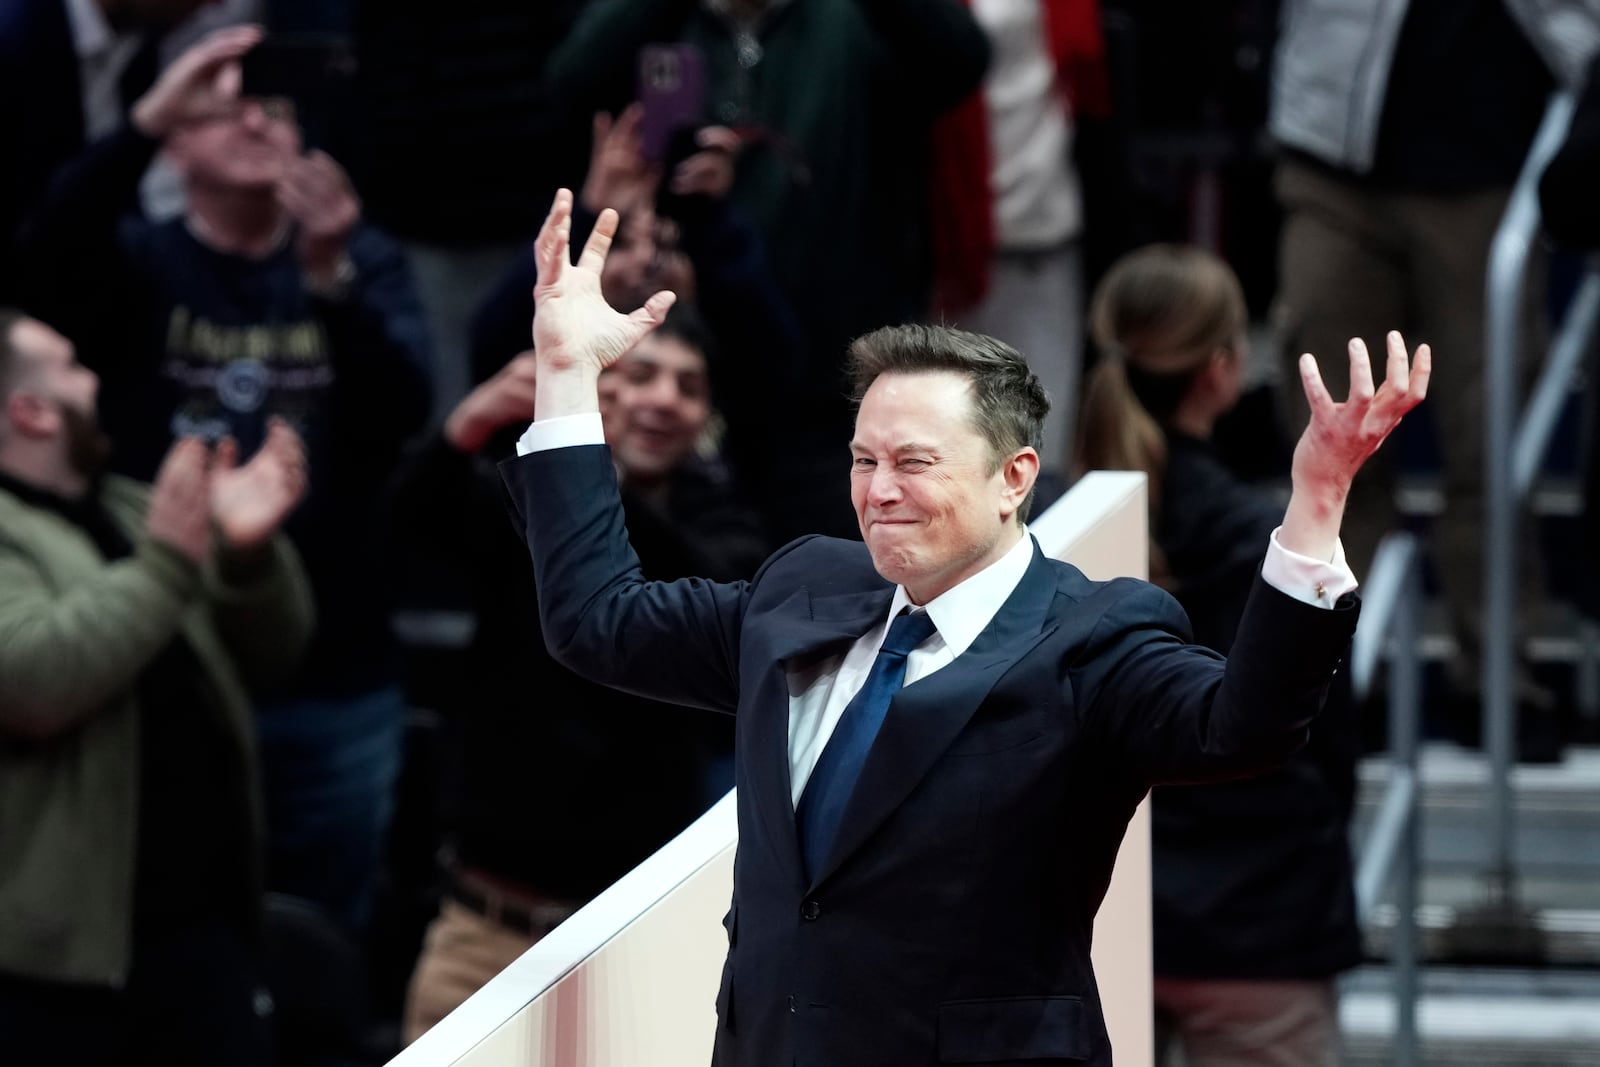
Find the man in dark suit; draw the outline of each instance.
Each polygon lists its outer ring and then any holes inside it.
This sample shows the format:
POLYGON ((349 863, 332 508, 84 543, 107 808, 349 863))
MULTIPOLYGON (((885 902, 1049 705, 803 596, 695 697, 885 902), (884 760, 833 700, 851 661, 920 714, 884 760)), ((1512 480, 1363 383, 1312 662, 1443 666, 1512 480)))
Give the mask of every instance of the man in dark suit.
POLYGON ((1391 334, 1386 383, 1375 391, 1364 347, 1351 344, 1352 398, 1335 404, 1309 355, 1301 364, 1313 418, 1296 451, 1293 495, 1227 660, 1189 643, 1187 619, 1167 594, 1133 579, 1098 584, 1042 554, 1022 527, 1039 464, 1037 442, 1048 402, 1018 352, 990 339, 931 326, 879 330, 851 346, 860 404, 851 448, 851 493, 866 544, 809 537, 778 551, 749 583, 644 583, 629 548, 596 413, 597 375, 662 318, 673 297, 662 292, 627 317, 606 307, 597 280, 617 218, 605 212, 575 266, 568 261, 570 194, 560 194, 538 242, 536 419, 503 472, 526 525, 550 651, 581 674, 672 702, 737 713, 738 850, 716 1045, 719 1064, 1112 1063, 1090 959, 1091 929, 1129 816, 1152 783, 1226 778, 1275 765, 1301 744, 1355 624, 1354 579, 1343 564, 1337 532, 1349 479, 1425 391, 1431 359, 1424 346, 1410 367, 1403 340, 1391 334))

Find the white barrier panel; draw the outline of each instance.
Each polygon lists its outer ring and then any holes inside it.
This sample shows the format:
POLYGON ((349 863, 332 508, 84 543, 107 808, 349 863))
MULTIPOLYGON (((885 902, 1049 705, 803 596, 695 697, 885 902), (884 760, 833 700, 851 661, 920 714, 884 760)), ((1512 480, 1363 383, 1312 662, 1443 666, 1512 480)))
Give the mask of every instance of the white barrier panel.
MULTIPOLYGON (((1106 896, 1097 915, 1092 959, 1117 1064, 1148 1067, 1154 1063, 1153 1018, 1150 819, 1148 795, 1128 824, 1106 896)), ((1045 553, 1072 563, 1092 579, 1103 580, 1121 576, 1148 578, 1148 530, 1146 476, 1140 472, 1093 472, 1079 481, 1068 495, 1029 526, 1045 553)))
MULTIPOLYGON (((737 827, 732 793, 658 852, 563 923, 393 1061, 389 1067, 700 1067, 710 1062, 715 1023, 714 1002, 727 945, 721 920, 729 905, 737 827)), ((1151 967, 1149 828, 1148 801, 1131 820, 1096 927, 1094 963, 1111 1038, 1120 1067, 1149 1067, 1153 1062, 1151 967)), ((1147 575, 1146 491, 1143 474, 1093 473, 1029 526, 1047 554, 1073 562, 1093 578, 1147 575)))

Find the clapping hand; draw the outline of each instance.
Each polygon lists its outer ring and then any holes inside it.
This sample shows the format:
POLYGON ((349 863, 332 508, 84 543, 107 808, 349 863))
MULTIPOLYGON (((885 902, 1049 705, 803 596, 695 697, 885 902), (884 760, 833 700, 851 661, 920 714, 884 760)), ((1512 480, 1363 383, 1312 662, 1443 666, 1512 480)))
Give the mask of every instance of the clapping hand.
POLYGON ((304 447, 296 432, 279 417, 270 421, 266 440, 254 456, 242 466, 237 464, 237 446, 231 437, 223 440, 216 448, 212 466, 210 490, 210 517, 225 547, 242 552, 258 547, 272 537, 303 497, 307 483, 304 447))
POLYGON ((212 536, 210 508, 208 502, 211 480, 209 447, 200 438, 184 437, 175 442, 166 455, 153 483, 145 518, 146 533, 151 540, 164 544, 180 553, 196 565, 202 565, 209 556, 212 536))
POLYGON ((624 215, 654 205, 661 170, 644 159, 642 133, 643 106, 635 102, 622 111, 614 120, 605 112, 596 113, 593 119, 591 157, 580 199, 586 209, 595 214, 610 206, 624 215))
POLYGON ((726 197, 733 184, 738 153, 742 146, 742 139, 734 129, 721 126, 711 126, 698 130, 695 139, 698 150, 684 159, 674 170, 670 185, 671 191, 679 196, 704 195, 716 200, 726 197))
POLYGON ((492 377, 478 386, 454 408, 446 420, 443 433, 450 444, 460 452, 471 454, 478 452, 496 432, 508 425, 527 425, 535 416, 537 367, 535 353, 528 351, 518 355, 492 377))
POLYGON ((361 205, 353 186, 343 169, 326 153, 316 149, 304 156, 294 156, 287 160, 276 189, 277 200, 295 221, 298 229, 296 252, 306 276, 319 284, 328 284, 345 254, 350 236, 361 217, 361 205))

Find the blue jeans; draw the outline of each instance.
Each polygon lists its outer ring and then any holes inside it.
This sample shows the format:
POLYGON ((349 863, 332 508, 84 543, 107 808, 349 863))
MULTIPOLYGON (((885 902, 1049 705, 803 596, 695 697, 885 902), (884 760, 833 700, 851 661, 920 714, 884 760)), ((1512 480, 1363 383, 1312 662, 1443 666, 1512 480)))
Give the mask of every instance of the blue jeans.
POLYGON ((401 688, 392 685, 344 699, 303 699, 261 704, 257 717, 268 835, 267 888, 318 902, 352 932, 360 932, 366 924, 394 803, 395 786, 401 767, 407 708, 401 688))

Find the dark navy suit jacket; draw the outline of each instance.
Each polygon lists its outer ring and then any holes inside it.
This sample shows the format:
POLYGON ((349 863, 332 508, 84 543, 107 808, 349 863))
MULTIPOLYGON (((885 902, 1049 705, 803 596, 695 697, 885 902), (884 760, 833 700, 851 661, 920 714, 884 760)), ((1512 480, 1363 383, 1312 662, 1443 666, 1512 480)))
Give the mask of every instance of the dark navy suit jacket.
POLYGON ((625 536, 608 449, 588 446, 533 453, 502 467, 534 560, 544 632, 553 654, 583 675, 659 699, 736 714, 739 841, 728 927, 730 949, 718 998, 717 1063, 744 1067, 975 1063, 1112 1063, 1090 959, 1091 931, 1127 822, 1151 783, 1222 778, 1275 765, 1302 744, 1359 613, 1353 596, 1332 611, 1310 607, 1258 582, 1229 661, 1189 643, 1187 620, 1170 596, 1138 580, 1091 582, 1073 567, 1036 554, 1022 582, 973 645, 952 664, 902 689, 892 704, 848 804, 832 853, 809 880, 802 872, 789 785, 787 669, 839 653, 885 617, 893 593, 860 543, 809 537, 776 552, 749 583, 644 582, 625 536))

